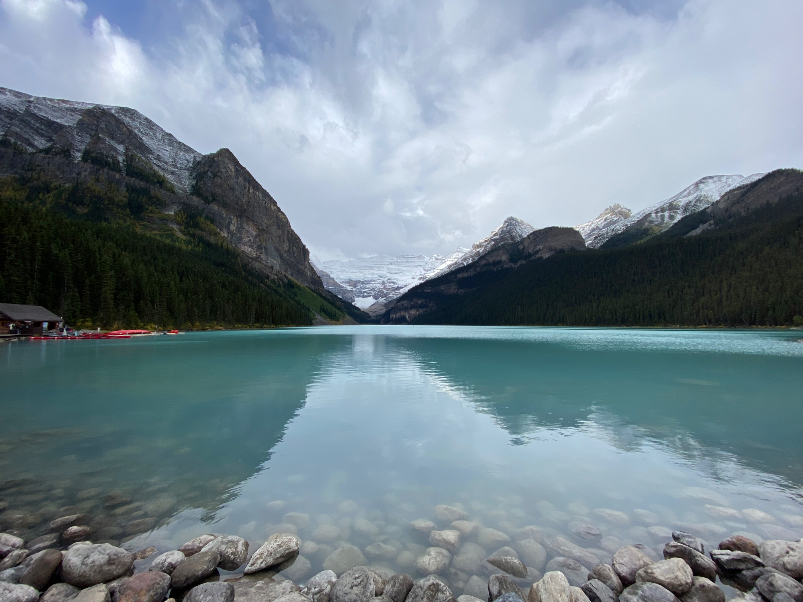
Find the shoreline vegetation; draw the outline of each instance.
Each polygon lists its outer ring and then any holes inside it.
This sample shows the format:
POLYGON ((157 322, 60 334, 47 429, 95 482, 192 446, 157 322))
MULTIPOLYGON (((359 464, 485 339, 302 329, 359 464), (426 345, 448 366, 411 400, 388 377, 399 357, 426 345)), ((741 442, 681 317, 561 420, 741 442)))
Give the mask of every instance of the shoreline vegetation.
MULTIPOLYGON (((711 544, 715 531, 700 525, 698 534, 660 527, 661 517, 647 510, 633 510, 632 516, 613 509, 568 508, 594 517, 602 528, 576 517, 568 523, 565 536, 553 528, 530 525, 516 528, 507 522, 496 525, 507 532, 476 523, 462 506, 437 505, 429 518, 415 519, 406 526, 414 541, 405 545, 381 535, 380 526, 364 517, 355 501, 344 501, 335 508, 341 519, 312 528, 310 516, 297 512, 284 513, 281 524, 265 526, 271 536, 253 543, 241 536, 205 533, 180 544, 170 539, 138 550, 136 534, 155 528, 154 519, 133 518, 144 513, 131 512, 127 542, 105 537, 115 532, 82 512, 61 516, 40 527, 0 532, 0 601, 11 602, 162 602, 166 599, 193 602, 449 602, 562 602, 725 602, 726 598, 747 602, 800 602, 803 598, 803 542, 765 511, 705 505, 707 513, 722 518, 744 518, 775 537, 765 540, 750 533, 737 533, 711 544), (656 544, 628 543, 610 534, 609 524, 623 526, 633 519, 650 525, 643 533, 656 544), (15 533, 30 536, 38 529, 45 532, 26 540, 15 533), (310 534, 310 539, 298 537, 300 530, 310 534), (322 569, 314 575, 312 560, 322 569)), ((118 523, 132 501, 118 491, 103 497, 104 507, 117 509, 118 523)), ((284 501, 268 502, 265 515, 284 509, 284 501)), ((787 520, 803 527, 803 516, 791 515, 787 520)), ((4 490, 25 487, 21 483, 2 483, 4 490)))

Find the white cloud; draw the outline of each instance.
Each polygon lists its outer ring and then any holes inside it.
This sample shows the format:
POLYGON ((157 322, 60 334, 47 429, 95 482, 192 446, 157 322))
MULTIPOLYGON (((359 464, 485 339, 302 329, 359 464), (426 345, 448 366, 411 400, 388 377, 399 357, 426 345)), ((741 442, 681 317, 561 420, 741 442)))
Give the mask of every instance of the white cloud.
POLYGON ((449 252, 457 245, 470 245, 512 214, 539 226, 585 222, 613 201, 637 209, 675 193, 697 178, 714 173, 746 173, 802 164, 803 42, 796 29, 803 20, 803 5, 782 0, 692 0, 672 19, 625 11, 614 4, 572 2, 540 13, 527 0, 412 2, 272 1, 272 31, 266 11, 250 12, 232 0, 208 0, 183 12, 181 34, 162 42, 132 40, 103 17, 87 23, 85 4, 63 0, 0 0, 0 84, 30 93, 133 106, 203 153, 227 145, 277 200, 300 236, 322 258, 372 253, 449 252))

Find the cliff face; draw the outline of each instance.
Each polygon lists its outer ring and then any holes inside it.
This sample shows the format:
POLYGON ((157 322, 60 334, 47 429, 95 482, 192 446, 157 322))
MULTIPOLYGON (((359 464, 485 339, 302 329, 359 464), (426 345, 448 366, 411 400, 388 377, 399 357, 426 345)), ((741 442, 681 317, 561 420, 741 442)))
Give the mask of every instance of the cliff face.
POLYGON ((272 197, 239 162, 229 149, 221 149, 215 153, 204 156, 195 164, 193 193, 209 204, 207 210, 214 218, 214 223, 226 239, 251 260, 255 267, 268 266, 285 273, 305 285, 320 290, 325 287, 309 261, 309 251, 290 225, 289 220, 272 197))
MULTIPOLYGON (((37 97, 0 87, 0 143, 17 151, 16 156, 4 156, 0 170, 0 175, 18 175, 34 166, 55 180, 69 185, 79 181, 100 180, 124 190, 129 185, 156 187, 172 212, 186 205, 203 213, 230 244, 239 250, 254 268, 269 276, 284 274, 313 289, 324 291, 323 283, 310 264, 308 251, 273 198, 226 148, 209 155, 201 155, 134 109, 37 97)), ((170 223, 169 211, 162 218, 170 223)))
POLYGON ((549 227, 532 232, 522 240, 497 247, 463 268, 458 269, 443 276, 421 284, 399 298, 385 315, 383 321, 393 323, 409 323, 442 304, 448 302, 456 296, 479 289, 491 282, 485 276, 491 273, 506 269, 514 268, 528 261, 547 258, 556 253, 574 250, 585 250, 586 246, 581 234, 573 228, 549 227))

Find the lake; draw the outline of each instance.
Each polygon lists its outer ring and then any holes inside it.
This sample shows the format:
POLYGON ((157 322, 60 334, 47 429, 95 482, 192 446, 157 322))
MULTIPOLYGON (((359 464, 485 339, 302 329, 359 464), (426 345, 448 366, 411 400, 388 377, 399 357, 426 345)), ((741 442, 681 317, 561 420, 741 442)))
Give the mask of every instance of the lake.
MULTIPOLYGON (((49 520, 75 512, 87 513, 93 541, 109 541, 135 550, 151 544, 165 552, 204 532, 235 534, 249 539, 253 551, 274 531, 296 531, 304 544, 301 558, 284 573, 301 581, 330 564, 361 554, 365 563, 417 575, 413 564, 430 543, 409 524, 417 518, 439 522, 434 507, 445 503, 467 514, 464 541, 482 542, 488 555, 529 525, 545 543, 559 536, 607 563, 618 544, 642 543, 658 553, 674 528, 690 531, 713 544, 737 532, 755 539, 803 537, 803 346, 800 332, 536 328, 357 326, 232 332, 204 332, 113 341, 12 342, 0 345, 0 530, 15 529, 30 538, 46 532, 49 520)), ((487 567, 466 565, 443 574, 458 595, 473 572, 487 567)))

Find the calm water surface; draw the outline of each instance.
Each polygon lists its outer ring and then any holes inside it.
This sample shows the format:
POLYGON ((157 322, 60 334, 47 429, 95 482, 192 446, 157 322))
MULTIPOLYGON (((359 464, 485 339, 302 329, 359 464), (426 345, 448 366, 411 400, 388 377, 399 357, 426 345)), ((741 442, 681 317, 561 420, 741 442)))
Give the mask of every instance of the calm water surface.
MULTIPOLYGON (((513 536, 518 528, 537 524, 547 536, 563 535, 608 562, 614 544, 638 542, 660 549, 670 528, 690 530, 713 543, 735 532, 758 539, 803 537, 803 346, 800 333, 772 332, 362 326, 247 332, 197 333, 116 341, 17 342, 0 345, 0 527, 38 536, 48 521, 72 511, 86 512, 96 537, 138 548, 152 544, 167 551, 204 532, 236 533, 250 540, 253 549, 276 530, 296 530, 304 543, 303 556, 287 573, 299 580, 320 570, 330 552, 347 542, 367 554, 366 563, 415 573, 409 564, 429 543, 408 526, 413 518, 435 519, 434 506, 446 503, 466 510, 470 519, 513 536), (571 532, 570 521, 590 522, 603 532, 603 541, 578 540, 571 532)), ((469 575, 453 571, 447 576, 458 593, 469 575)))

